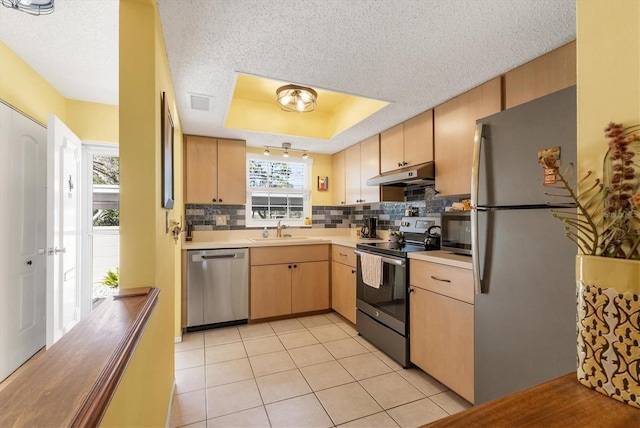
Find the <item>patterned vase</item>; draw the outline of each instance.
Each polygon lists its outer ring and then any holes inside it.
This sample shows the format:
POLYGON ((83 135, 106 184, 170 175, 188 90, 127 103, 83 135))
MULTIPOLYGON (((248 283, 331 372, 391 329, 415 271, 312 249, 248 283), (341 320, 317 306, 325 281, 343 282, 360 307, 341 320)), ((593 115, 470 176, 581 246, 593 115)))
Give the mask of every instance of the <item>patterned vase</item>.
POLYGON ((577 376, 580 383, 601 393, 632 406, 640 408, 640 261, 629 260, 592 256, 578 255, 576 263, 577 293, 578 304, 577 313, 577 331, 578 359, 577 376))

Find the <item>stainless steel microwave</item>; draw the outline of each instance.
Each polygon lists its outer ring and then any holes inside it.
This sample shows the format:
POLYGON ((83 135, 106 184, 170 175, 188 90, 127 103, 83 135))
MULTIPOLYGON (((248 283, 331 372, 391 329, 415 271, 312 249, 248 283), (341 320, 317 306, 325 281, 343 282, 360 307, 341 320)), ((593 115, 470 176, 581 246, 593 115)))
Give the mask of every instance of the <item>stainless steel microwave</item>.
POLYGON ((450 211, 448 212, 443 212, 441 218, 441 250, 450 251, 457 254, 472 255, 471 238, 471 211, 450 211))

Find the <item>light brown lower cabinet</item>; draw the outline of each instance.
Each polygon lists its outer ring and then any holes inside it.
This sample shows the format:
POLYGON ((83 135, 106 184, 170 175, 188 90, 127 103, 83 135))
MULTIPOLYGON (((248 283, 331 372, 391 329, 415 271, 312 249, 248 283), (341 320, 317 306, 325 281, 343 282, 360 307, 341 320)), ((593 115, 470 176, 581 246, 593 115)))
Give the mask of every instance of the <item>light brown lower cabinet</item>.
POLYGON ((354 267, 333 261, 332 264, 331 286, 332 294, 332 309, 347 319, 355 325, 356 319, 356 268, 354 267))
POLYGON ((411 362, 425 371, 467 400, 473 403, 474 395, 474 347, 473 328, 474 312, 473 305, 413 286, 410 296, 410 333, 411 341, 410 348, 411 362))
POLYGON ((328 261, 320 261, 318 262, 294 263, 292 271, 291 289, 292 313, 296 313, 316 311, 330 308, 329 299, 330 301, 328 284, 329 280, 329 265, 328 261))
POLYGON ((442 264, 416 260, 410 260, 410 361, 473 404, 474 396, 474 292, 472 270, 442 264))
POLYGON ((267 247, 251 248, 250 297, 250 319, 252 320, 329 309, 330 305, 329 284, 329 245, 310 245, 306 246, 267 247))
POLYGON ((257 319, 292 314, 292 295, 291 274, 290 269, 286 263, 279 265, 251 266, 251 290, 250 319, 257 319))

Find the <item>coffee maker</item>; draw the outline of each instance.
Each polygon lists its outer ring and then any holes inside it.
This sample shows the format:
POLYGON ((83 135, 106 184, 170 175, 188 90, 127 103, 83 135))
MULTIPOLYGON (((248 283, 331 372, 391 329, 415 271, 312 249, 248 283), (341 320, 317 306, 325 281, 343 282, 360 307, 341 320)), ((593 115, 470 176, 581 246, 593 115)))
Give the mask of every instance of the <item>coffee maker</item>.
POLYGON ((364 225, 361 229, 361 238, 377 238, 377 217, 372 217, 370 218, 364 218, 364 225))

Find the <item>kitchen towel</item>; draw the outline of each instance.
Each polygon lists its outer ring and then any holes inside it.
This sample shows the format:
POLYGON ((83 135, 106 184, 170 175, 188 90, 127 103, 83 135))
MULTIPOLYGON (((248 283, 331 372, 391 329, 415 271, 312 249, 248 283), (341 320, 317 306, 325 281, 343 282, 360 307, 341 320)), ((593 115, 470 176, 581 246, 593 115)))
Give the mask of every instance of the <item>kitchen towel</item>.
POLYGON ((361 253, 360 258, 361 265, 362 277, 364 283, 369 286, 377 289, 380 287, 382 274, 382 257, 373 254, 361 253))

